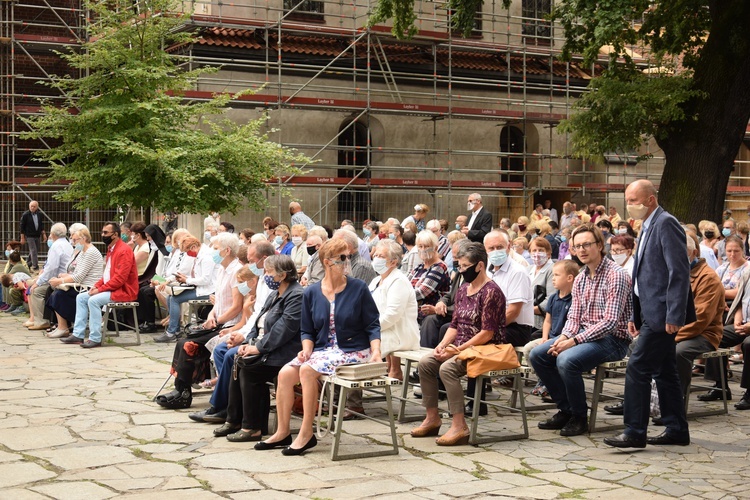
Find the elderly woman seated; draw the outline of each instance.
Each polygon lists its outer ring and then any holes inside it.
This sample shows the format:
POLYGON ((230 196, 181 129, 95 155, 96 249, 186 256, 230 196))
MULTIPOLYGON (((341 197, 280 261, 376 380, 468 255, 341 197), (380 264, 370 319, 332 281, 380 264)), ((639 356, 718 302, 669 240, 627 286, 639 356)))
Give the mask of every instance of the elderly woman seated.
POLYGON ((290 255, 296 266, 298 276, 302 276, 306 271, 310 255, 308 255, 306 241, 308 237, 308 232, 305 226, 301 224, 297 224, 291 227, 291 241, 294 246, 291 251, 290 255))
POLYGON ((323 280, 308 287, 304 292, 301 317, 302 351, 278 373, 277 408, 278 423, 276 432, 266 440, 255 444, 255 450, 266 450, 286 446, 281 452, 285 455, 299 455, 318 444, 313 431, 313 423, 317 408, 318 379, 323 375, 333 374, 337 366, 344 363, 361 363, 371 361, 381 361, 379 312, 365 282, 354 278, 348 278, 350 246, 343 240, 336 239, 327 241, 320 249, 319 255, 325 269, 323 280), (293 442, 291 435, 290 420, 294 396, 294 386, 300 382, 302 387, 304 414, 299 433, 293 442))
POLYGON ((57 317, 57 328, 51 332, 47 336, 51 338, 62 338, 70 335, 70 326, 75 322, 76 306, 76 299, 79 293, 93 287, 103 275, 104 260, 100 252, 92 243, 92 238, 88 229, 84 227, 71 233, 71 242, 74 246, 75 253, 72 260, 68 266, 66 272, 50 280, 50 285, 56 289, 47 301, 47 307, 53 311, 57 317))
POLYGON ((236 235, 229 233, 221 233, 211 239, 212 251, 209 258, 217 265, 215 298, 213 307, 202 327, 203 331, 194 337, 176 342, 171 371, 175 376, 175 390, 168 394, 157 398, 157 403, 163 407, 173 409, 190 407, 192 400, 191 385, 209 378, 209 365, 210 353, 205 347, 206 343, 218 334, 221 328, 235 325, 242 317, 243 296, 239 290, 236 275, 241 266, 237 256, 239 241, 236 235))
POLYGON ((487 276, 487 254, 482 243, 472 243, 465 246, 458 260, 460 273, 465 281, 456 294, 454 311, 451 324, 445 336, 431 354, 424 356, 419 363, 418 369, 422 391, 422 402, 427 414, 422 424, 410 432, 413 437, 437 436, 442 423, 438 409, 438 375, 446 388, 449 410, 452 416, 452 424, 448 431, 436 441, 438 445, 449 446, 469 443, 469 432, 464 415, 464 393, 460 380, 467 372, 465 362, 458 359, 457 354, 470 346, 505 342, 505 297, 497 284, 487 276))
MULTIPOLYGON (((416 244, 422 263, 416 266, 408 275, 417 300, 418 306, 430 305, 434 306, 438 302, 442 295, 449 291, 450 283, 450 274, 446 266, 441 260, 437 251, 438 239, 434 233, 424 230, 417 235, 416 244)), ((420 322, 426 314, 421 308, 418 317, 420 322)))

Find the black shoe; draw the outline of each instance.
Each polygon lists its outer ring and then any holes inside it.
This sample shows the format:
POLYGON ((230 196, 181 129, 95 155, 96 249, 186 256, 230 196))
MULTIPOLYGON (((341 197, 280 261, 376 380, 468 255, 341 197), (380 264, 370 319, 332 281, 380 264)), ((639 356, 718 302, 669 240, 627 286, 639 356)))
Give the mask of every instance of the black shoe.
POLYGON ((690 439, 689 435, 681 438, 671 436, 665 431, 657 436, 653 437, 647 437, 646 442, 651 445, 671 445, 686 446, 690 444, 690 439))
POLYGON ((101 342, 94 342, 90 340, 87 340, 83 342, 79 345, 83 348, 92 348, 101 347, 101 342))
POLYGON ((63 338, 58 339, 63 343, 66 344, 83 344, 84 340, 71 334, 70 336, 63 338))
POLYGON ((418 371, 415 370, 415 371, 410 374, 409 374, 408 378, 409 382, 416 384, 420 383, 420 379, 419 376, 418 371))
POLYGON ((663 421, 662 417, 654 417, 650 420, 652 420, 653 425, 659 426, 663 426, 665 425, 663 421))
POLYGON ((638 439, 629 437, 624 432, 614 437, 604 438, 603 442, 608 445, 613 447, 622 448, 646 448, 646 439, 638 439))
POLYGON ((159 402, 160 401, 164 401, 178 397, 180 395, 180 391, 179 391, 175 389, 169 393, 160 395, 155 398, 155 401, 159 402))
POLYGON ((749 390, 744 393, 744 394, 740 401, 734 405, 735 409, 740 410, 745 410, 750 409, 750 390, 749 390))
POLYGON ((561 430, 560 433, 561 436, 575 436, 585 434, 588 430, 588 422, 586 416, 571 416, 569 420, 561 430))
MULTIPOLYGON (((486 403, 480 403, 479 411, 477 416, 486 416, 488 413, 488 407, 486 403)), ((465 405, 464 411, 464 415, 470 417, 472 416, 473 408, 473 402, 470 402, 465 405)))
POLYGON ((175 335, 170 335, 169 333, 165 332, 165 333, 159 336, 154 338, 154 342, 161 343, 163 343, 176 342, 179 336, 179 334, 175 335))
MULTIPOLYGON (((718 401, 722 400, 722 393, 721 389, 713 389, 706 393, 699 395, 697 399, 704 402, 713 401, 718 401)), ((731 401, 732 399, 731 391, 727 388, 726 390, 725 388, 727 401, 731 401)))
POLYGON ((216 410, 215 408, 211 407, 203 417, 203 421, 207 423, 211 423, 215 424, 220 423, 224 423, 227 417, 227 410, 216 410))
POLYGON ((624 411, 624 406, 622 402, 619 402, 613 405, 604 406, 604 411, 612 415, 623 415, 624 411))
POLYGON ((562 411, 558 411, 557 413, 550 418, 544 421, 540 421, 538 424, 538 429, 551 430, 559 430, 563 429, 566 425, 573 417, 571 414, 562 411))
POLYGON ((286 438, 279 441, 275 442, 260 441, 253 446, 255 450, 263 451, 273 449, 279 447, 284 447, 289 446, 293 441, 290 433, 286 438))
POLYGON ((149 323, 145 322, 140 325, 139 324, 139 329, 140 333, 154 333, 158 330, 157 329, 154 323, 149 323))
POLYGON ((201 422, 201 423, 205 422, 204 418, 207 414, 209 412, 215 408, 211 407, 207 409, 202 411, 189 414, 188 417, 192 420, 196 422, 201 422))
POLYGON ((230 434, 232 434, 242 429, 240 425, 231 424, 227 422, 222 426, 218 428, 214 429, 213 433, 215 437, 224 437, 230 434))
POLYGON ((306 451, 316 446, 317 444, 317 440, 315 434, 313 434, 310 440, 301 448, 293 448, 290 446, 288 446, 282 450, 282 454, 286 456, 295 456, 303 454, 306 451))

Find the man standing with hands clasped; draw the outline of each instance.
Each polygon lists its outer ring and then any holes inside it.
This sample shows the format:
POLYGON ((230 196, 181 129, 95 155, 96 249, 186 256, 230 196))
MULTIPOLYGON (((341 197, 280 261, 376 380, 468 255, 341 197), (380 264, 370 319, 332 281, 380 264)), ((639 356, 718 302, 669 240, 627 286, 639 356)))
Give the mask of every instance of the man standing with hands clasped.
POLYGON ((683 397, 676 366, 676 348, 675 335, 681 326, 696 320, 694 307, 690 293, 690 264, 687 257, 685 233, 676 219, 659 206, 655 187, 648 180, 639 180, 630 184, 625 192, 628 213, 634 219, 643 221, 633 269, 633 316, 627 327, 631 335, 640 337, 630 357, 626 372, 624 411, 625 430, 619 435, 604 439, 604 443, 618 448, 643 448, 647 445, 688 445, 690 441, 683 397), (646 433, 649 419, 651 382, 652 376, 656 383, 662 418, 667 430, 655 437, 647 438, 646 433))

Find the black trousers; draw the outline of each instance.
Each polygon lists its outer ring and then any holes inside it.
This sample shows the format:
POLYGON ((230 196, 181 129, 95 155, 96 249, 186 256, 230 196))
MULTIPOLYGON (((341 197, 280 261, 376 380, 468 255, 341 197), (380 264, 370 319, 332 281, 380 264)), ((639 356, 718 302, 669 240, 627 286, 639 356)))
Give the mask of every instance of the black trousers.
MULTIPOLYGON (((746 389, 750 388, 750 348, 750 336, 740 335, 735 332, 734 325, 727 325, 724 327, 722 339, 719 346, 721 348, 729 348, 742 344, 741 348, 744 356, 744 360, 741 379, 741 387, 746 389)), ((723 357, 719 358, 711 358, 706 361, 705 378, 714 381, 718 387, 720 383, 720 370, 724 371, 725 381, 728 373, 728 357, 723 357)))
POLYGON ((450 325, 452 318, 452 314, 447 314, 444 316, 440 316, 436 314, 434 314, 424 317, 420 326, 420 347, 435 348, 439 343, 441 341, 450 325))
POLYGON ((150 286, 150 285, 140 286, 137 299, 139 304, 137 310, 138 318, 140 322, 153 323, 155 322, 155 303, 156 299, 155 288, 150 286))
POLYGON ((232 377, 229 386, 229 394, 226 423, 241 424, 244 429, 260 430, 262 434, 268 434, 268 418, 270 410, 270 393, 267 383, 273 381, 281 369, 281 366, 270 366, 263 364, 253 364, 237 369, 237 378, 232 377))

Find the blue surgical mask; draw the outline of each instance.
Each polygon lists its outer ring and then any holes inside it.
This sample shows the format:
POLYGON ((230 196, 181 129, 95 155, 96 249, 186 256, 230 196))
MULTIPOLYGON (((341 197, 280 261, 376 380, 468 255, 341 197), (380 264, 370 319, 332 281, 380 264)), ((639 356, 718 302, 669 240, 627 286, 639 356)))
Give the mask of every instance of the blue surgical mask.
POLYGON ((255 275, 259 277, 263 275, 264 273, 264 269, 262 268, 258 268, 256 264, 257 263, 252 263, 248 264, 250 271, 255 275))
POLYGON ((265 275, 264 278, 266 284, 270 290, 275 291, 279 289, 281 283, 274 280, 272 276, 268 275, 265 275))
POLYGON ((79 252, 83 251, 84 247, 84 245, 79 243, 74 246, 75 250, 79 252))
POLYGON ((274 240, 274 241, 277 245, 281 245, 283 241, 283 238, 280 236, 276 236, 274 240))
POLYGON ((48 248, 51 248, 53 244, 53 241, 51 239, 47 239, 47 244, 48 248))
POLYGON ((364 236, 369 237, 370 237, 372 233, 371 232, 369 229, 364 229, 363 232, 364 236))
POLYGON ((731 229, 725 228, 723 229, 722 230, 722 234, 725 238, 730 236, 732 233, 731 229))
POLYGON ((8 259, 11 253, 11 251, 6 249, 5 252, 6 259, 7 257, 8 259))
POLYGON ((238 290, 243 296, 247 296, 250 292, 251 290, 249 286, 246 282, 243 281, 238 284, 238 290))
POLYGON ((175 248, 171 245, 166 245, 165 248, 168 251, 166 252, 172 253, 174 249, 175 248))
POLYGON ((210 241, 211 236, 211 232, 209 231, 205 231, 204 234, 204 239, 206 242, 210 241))
POLYGON ((392 233, 389 233, 389 236, 388 236, 390 240, 394 240, 396 239, 396 235, 392 233))
POLYGON ((488 258, 491 264, 497 267, 502 266, 506 262, 508 254, 506 250, 496 250, 488 253, 488 258))
POLYGON ((372 259, 372 266, 375 271, 378 275, 382 275, 386 272, 388 268, 387 266, 386 259, 381 257, 377 257, 372 259))
POLYGON ((212 252, 212 260, 213 260, 215 264, 221 264, 223 258, 221 255, 220 250, 216 249, 212 252))
POLYGON ((567 237, 563 235, 561 237, 560 235, 560 240, 563 242, 567 241, 567 237))
POLYGON ((456 230, 460 230, 461 229, 461 225, 459 224, 455 224, 455 228, 456 230))

